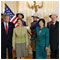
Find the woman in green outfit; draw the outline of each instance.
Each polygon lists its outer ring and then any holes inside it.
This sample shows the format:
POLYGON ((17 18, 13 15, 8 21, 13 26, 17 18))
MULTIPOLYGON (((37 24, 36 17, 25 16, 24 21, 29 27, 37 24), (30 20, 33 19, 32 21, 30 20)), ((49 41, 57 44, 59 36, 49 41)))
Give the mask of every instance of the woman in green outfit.
POLYGON ((17 21, 18 25, 19 26, 15 28, 13 32, 13 37, 12 41, 13 49, 16 50, 16 56, 19 60, 20 57, 21 59, 25 57, 23 56, 27 56, 28 54, 27 55, 28 42, 28 36, 26 27, 23 26, 23 22, 19 19, 17 21))
POLYGON ((34 37, 37 37, 36 44, 36 59, 46 59, 47 57, 47 51, 49 44, 49 30, 46 26, 45 28, 45 20, 43 19, 41 19, 38 21, 39 27, 36 28, 36 35, 34 36, 30 39, 32 43, 32 41, 36 38, 34 37))

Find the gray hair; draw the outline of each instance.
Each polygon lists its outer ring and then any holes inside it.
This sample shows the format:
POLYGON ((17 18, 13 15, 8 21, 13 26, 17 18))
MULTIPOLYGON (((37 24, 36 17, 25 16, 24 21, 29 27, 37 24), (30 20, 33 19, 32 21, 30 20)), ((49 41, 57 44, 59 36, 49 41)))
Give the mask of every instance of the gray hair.
POLYGON ((6 16, 10 16, 8 14, 4 14, 3 18, 5 21, 6 17, 6 16))

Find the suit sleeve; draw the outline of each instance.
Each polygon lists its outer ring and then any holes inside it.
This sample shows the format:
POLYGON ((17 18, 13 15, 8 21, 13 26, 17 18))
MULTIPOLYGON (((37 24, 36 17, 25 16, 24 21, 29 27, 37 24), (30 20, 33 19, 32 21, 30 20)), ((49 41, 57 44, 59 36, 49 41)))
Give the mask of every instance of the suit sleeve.
POLYGON ((15 28, 15 25, 13 23, 13 28, 15 28))
POLYGON ((16 35, 15 34, 15 30, 14 28, 13 33, 12 44, 13 48, 15 48, 15 41, 16 35))
POLYGON ((47 28, 49 28, 49 24, 47 22, 47 28))
POLYGON ((49 45, 49 29, 47 29, 46 32, 46 47, 50 46, 49 45))

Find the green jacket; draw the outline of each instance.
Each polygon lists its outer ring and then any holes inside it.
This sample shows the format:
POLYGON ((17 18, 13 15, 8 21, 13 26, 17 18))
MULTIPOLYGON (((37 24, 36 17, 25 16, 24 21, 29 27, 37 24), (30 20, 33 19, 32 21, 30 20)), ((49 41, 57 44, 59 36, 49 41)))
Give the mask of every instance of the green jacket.
POLYGON ((45 27, 42 28, 40 32, 40 27, 37 27, 36 30, 36 35, 31 38, 30 40, 32 41, 36 38, 34 37, 37 37, 36 43, 41 45, 46 46, 48 47, 49 45, 49 29, 45 27))
POLYGON ((45 49, 45 47, 49 47, 49 29, 45 27, 43 27, 40 31, 40 27, 37 27, 36 30, 36 35, 31 38, 30 40, 32 41, 36 38, 34 37, 37 37, 36 44, 36 59, 45 59, 47 57, 47 53, 45 49))
POLYGON ((27 46, 28 44, 28 35, 26 27, 22 26, 21 29, 18 27, 14 28, 13 32, 12 45, 14 47, 15 47, 15 43, 26 43, 27 46))

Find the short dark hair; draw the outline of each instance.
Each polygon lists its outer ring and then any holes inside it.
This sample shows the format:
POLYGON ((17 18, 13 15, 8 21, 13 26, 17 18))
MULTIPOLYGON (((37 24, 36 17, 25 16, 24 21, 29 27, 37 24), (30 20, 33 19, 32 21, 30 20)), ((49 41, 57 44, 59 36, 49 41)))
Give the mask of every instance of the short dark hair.
POLYGON ((42 17, 40 20, 39 18, 38 25, 41 20, 44 24, 45 27, 45 21, 42 17))
MULTIPOLYGON (((50 19, 52 15, 49 15, 50 19)), ((56 18, 58 18, 58 16, 56 14, 56 18)))
POLYGON ((10 15, 7 14, 4 14, 4 15, 3 19, 7 18, 5 17, 10 15))

